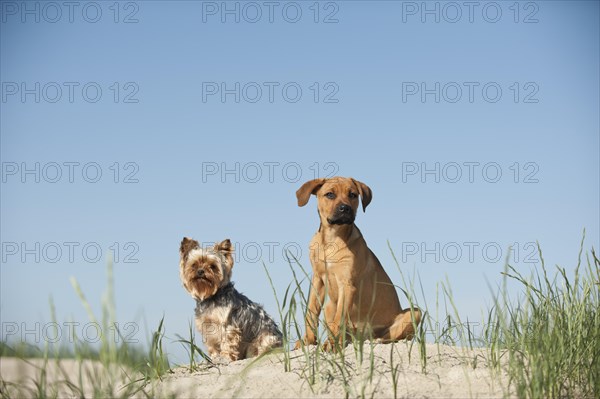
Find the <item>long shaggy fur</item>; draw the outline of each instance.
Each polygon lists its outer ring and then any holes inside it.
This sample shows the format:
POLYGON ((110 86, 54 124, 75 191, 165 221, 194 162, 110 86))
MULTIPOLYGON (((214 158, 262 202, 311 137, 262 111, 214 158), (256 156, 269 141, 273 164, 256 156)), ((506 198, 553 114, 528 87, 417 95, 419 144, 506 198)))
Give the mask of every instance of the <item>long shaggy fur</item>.
POLYGON ((210 248, 202 249, 196 240, 185 237, 180 245, 180 276, 184 287, 196 301, 196 325, 201 334, 211 357, 228 361, 237 360, 259 355, 272 348, 282 345, 282 334, 274 321, 261 306, 253 302, 234 288, 234 284, 230 281, 233 264, 233 247, 228 239, 210 248))

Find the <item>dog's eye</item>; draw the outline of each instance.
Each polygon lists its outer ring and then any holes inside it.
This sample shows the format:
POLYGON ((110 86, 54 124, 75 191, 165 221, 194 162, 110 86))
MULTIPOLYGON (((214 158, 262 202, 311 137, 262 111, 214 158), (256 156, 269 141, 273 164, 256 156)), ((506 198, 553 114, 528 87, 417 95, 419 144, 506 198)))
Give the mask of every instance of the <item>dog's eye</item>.
POLYGON ((210 266, 210 268, 213 272, 214 271, 216 270, 216 267, 214 264, 210 266))
POLYGON ((349 193, 349 198, 353 199, 358 197, 358 195, 356 193, 352 192, 349 193))
POLYGON ((325 197, 329 199, 335 199, 335 197, 336 197, 334 193, 330 192, 329 192, 325 194, 325 197))

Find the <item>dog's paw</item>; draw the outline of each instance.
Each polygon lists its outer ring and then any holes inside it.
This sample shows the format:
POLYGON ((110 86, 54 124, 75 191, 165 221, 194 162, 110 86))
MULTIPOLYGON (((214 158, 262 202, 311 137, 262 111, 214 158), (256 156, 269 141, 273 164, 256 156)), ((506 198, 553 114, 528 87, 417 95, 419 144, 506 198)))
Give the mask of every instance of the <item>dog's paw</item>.
POLYGON ((327 339, 322 346, 323 351, 328 352, 332 352, 336 351, 339 346, 339 345, 335 340, 331 339, 327 339))
POLYGON ((229 365, 232 361, 236 360, 229 357, 219 355, 219 356, 212 357, 212 359, 211 360, 214 365, 219 366, 224 366, 229 365))
POLYGON ((295 344, 294 349, 295 350, 301 349, 302 347, 312 345, 316 345, 316 341, 314 340, 310 340, 305 338, 301 340, 297 340, 295 344))
POLYGON ((349 341, 348 339, 344 340, 344 339, 340 340, 342 341, 331 338, 330 338, 326 340, 322 346, 323 351, 328 352, 332 352, 343 351, 346 346, 348 345, 349 341))

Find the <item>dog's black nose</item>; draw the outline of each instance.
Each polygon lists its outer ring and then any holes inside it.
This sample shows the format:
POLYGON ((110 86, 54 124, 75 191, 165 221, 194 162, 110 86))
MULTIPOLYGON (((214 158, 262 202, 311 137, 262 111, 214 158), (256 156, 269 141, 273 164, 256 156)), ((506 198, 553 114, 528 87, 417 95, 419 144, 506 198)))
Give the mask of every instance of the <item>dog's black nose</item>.
POLYGON ((338 211, 344 213, 349 213, 351 211, 351 207, 349 205, 345 204, 340 204, 338 208, 338 211))
POLYGON ((197 274, 198 277, 203 277, 205 273, 203 269, 198 269, 196 274, 197 274))

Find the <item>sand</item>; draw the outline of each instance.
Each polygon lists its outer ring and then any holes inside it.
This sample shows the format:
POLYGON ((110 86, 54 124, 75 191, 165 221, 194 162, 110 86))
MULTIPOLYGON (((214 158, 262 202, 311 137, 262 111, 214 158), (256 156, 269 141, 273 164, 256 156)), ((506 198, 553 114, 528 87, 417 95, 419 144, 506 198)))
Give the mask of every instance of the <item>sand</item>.
MULTIPOLYGON (((213 366, 203 363, 192 371, 186 366, 175 367, 160 380, 145 386, 144 390, 157 397, 175 396, 179 397, 244 398, 287 398, 306 397, 329 398, 350 397, 364 397, 449 398, 492 398, 515 395, 506 388, 508 379, 505 373, 499 373, 489 368, 486 349, 469 350, 450 346, 426 344, 426 369, 424 373, 418 345, 401 342, 394 344, 364 344, 362 358, 352 345, 346 348, 343 355, 320 354, 315 362, 315 356, 308 357, 300 350, 290 352, 289 372, 285 371, 284 353, 274 353, 258 359, 247 359, 224 365, 213 366), (394 381, 389 352, 393 352, 393 365, 396 372, 396 395, 394 395, 394 381)), ((40 376, 38 367, 44 363, 37 359, 34 365, 26 364, 24 360, 3 357, 0 361, 0 376, 3 381, 3 391, 10 389, 14 396, 15 390, 34 386, 33 381, 40 376), (19 383, 18 388, 11 383, 19 383)), ((52 361, 46 367, 49 382, 64 380, 65 373, 75 379, 79 372, 79 364, 73 360, 63 360, 59 363, 63 373, 57 370, 58 366, 52 361)), ((92 384, 84 377, 84 395, 89 397, 93 390, 92 384)), ((124 370, 112 370, 117 380, 127 381, 124 370)), ((117 382, 112 391, 121 396, 127 392, 117 382)), ((62 384, 60 396, 76 397, 62 384)), ((100 366, 87 361, 84 370, 94 370, 100 366)), ((139 391, 135 396, 144 396, 139 391)))

